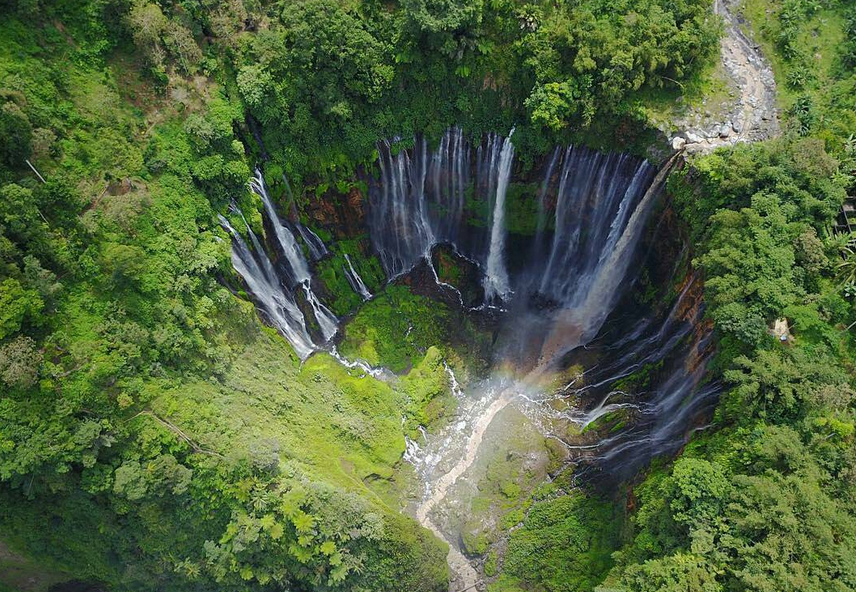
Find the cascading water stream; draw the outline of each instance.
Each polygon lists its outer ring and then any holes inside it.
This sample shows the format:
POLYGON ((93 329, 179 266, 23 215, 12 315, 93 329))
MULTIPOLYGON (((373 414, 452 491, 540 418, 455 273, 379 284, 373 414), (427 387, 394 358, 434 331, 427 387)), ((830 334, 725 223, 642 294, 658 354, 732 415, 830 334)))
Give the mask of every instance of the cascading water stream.
POLYGON ((347 265, 343 267, 346 277, 350 285, 355 292, 361 296, 364 301, 370 300, 373 297, 364 282, 355 269, 348 254, 344 255, 347 265))
POLYGON ((322 334, 324 341, 329 342, 338 330, 338 323, 334 314, 320 301, 312 290, 309 281, 305 281, 302 285, 307 301, 311 307, 322 334))
POLYGON ((308 266, 301 249, 291 231, 282 224, 268 194, 261 171, 256 169, 254 177, 250 178, 249 185, 252 191, 261 198, 269 221, 274 231, 279 246, 289 265, 290 272, 295 285, 309 281, 311 276, 308 266))
MULTIPOLYGON (((464 236, 473 211, 439 206, 455 200, 443 180, 467 178, 459 173, 464 158, 459 154, 450 159, 448 146, 456 144, 450 132, 430 159, 430 184, 424 182, 427 148, 418 139, 411 155, 405 150, 396 155, 397 179, 410 178, 410 185, 385 178, 382 165, 381 188, 370 203, 376 215, 370 223, 373 242, 390 277, 404 273, 431 250, 431 241, 450 243, 458 252, 479 263, 484 273, 485 301, 510 299, 513 314, 507 332, 496 344, 497 364, 510 363, 526 370, 522 378, 493 387, 450 430, 466 437, 440 436, 421 447, 411 442, 407 458, 419 467, 429 485, 425 497, 415 511, 420 521, 444 539, 448 536, 432 520, 434 510, 473 462, 486 430, 494 416, 514 400, 544 408, 549 399, 534 386, 569 352, 593 341, 628 285, 628 271, 654 202, 674 161, 657 170, 645 161, 623 154, 603 154, 578 146, 554 152, 546 166, 538 198, 538 222, 528 261, 510 270, 505 270, 505 199, 512 168, 513 149, 509 139, 491 135, 475 149, 474 167, 469 175, 472 194, 487 203, 489 235, 464 236), (390 210, 411 223, 410 242, 396 239, 395 232, 408 225, 388 225, 390 210), (531 363, 523 363, 533 341, 540 344, 531 363), (434 211, 461 217, 440 224, 434 211), (437 459, 457 454, 458 461, 450 467, 437 459)), ((584 428, 619 410, 633 412, 644 418, 651 409, 667 409, 673 414, 680 395, 667 396, 678 386, 686 397, 698 393, 698 400, 707 400, 707 391, 697 391, 697 380, 679 369, 646 404, 627 400, 628 394, 615 389, 603 393, 595 406, 587 410, 571 408, 562 417, 584 428)), ((666 422, 636 439, 612 436, 600 444, 586 446, 604 462, 634 467, 683 439, 679 427, 687 422, 690 412, 674 422, 666 422)), ((682 328, 673 333, 660 328, 658 338, 647 337, 650 348, 627 362, 629 368, 637 368, 672 354, 686 331, 682 328)), ((460 577, 459 585, 471 584, 473 573, 452 544, 449 561, 460 577)))
POLYGON ((501 300, 507 297, 510 291, 508 275, 504 264, 504 249, 506 232, 504 219, 505 215, 505 199, 511 174, 511 168, 514 152, 514 148, 511 139, 514 129, 503 142, 499 155, 496 177, 496 191, 492 219, 489 249, 487 259, 484 284, 486 301, 501 300))
POLYGON ((311 285, 311 275, 308 264, 301 248, 292 232, 282 224, 270 198, 261 171, 256 169, 255 174, 249 182, 250 189, 261 198, 269 221, 274 230, 280 250, 288 262, 292 284, 291 288, 301 285, 326 343, 338 332, 338 320, 330 310, 322 304, 313 291, 311 285))
POLYGON ((308 247, 312 261, 318 261, 328 254, 329 252, 320 237, 307 227, 298 222, 295 225, 304 243, 308 247))
POLYGON ((294 348, 296 353, 301 359, 305 359, 314 351, 315 347, 306 329, 305 318, 290 293, 276 277, 273 266, 251 228, 247 224, 247 229, 255 248, 254 252, 248 247, 242 237, 231 225, 225 217, 219 216, 220 223, 232 235, 232 249, 231 258, 233 266, 244 281, 262 310, 274 326, 289 342, 294 348))

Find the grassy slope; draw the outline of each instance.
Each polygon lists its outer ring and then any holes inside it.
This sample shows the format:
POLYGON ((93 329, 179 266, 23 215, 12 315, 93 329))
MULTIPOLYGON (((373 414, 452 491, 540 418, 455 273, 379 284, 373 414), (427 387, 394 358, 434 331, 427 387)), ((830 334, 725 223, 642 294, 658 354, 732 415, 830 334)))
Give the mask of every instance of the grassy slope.
POLYGON ((810 3, 790 3, 795 6, 806 6, 805 13, 795 12, 794 25, 791 34, 784 34, 785 3, 780 0, 745 0, 745 12, 748 27, 770 61, 776 78, 779 104, 787 125, 804 133, 809 130, 817 137, 824 140, 829 151, 837 154, 842 148, 842 144, 856 129, 856 105, 853 100, 856 89, 856 77, 841 64, 840 54, 845 42, 845 14, 846 2, 817 3, 817 10, 813 10, 810 3), (784 53, 783 39, 790 39, 788 54, 784 53))
POLYGON ((399 463, 405 446, 404 434, 414 426, 413 422, 402 423, 402 418, 422 418, 426 407, 448 399, 448 384, 438 353, 432 349, 411 373, 391 385, 368 376, 359 370, 349 370, 326 354, 317 354, 301 365, 281 336, 251 318, 243 344, 232 338, 238 354, 221 382, 194 379, 175 385, 166 380, 149 386, 158 390, 151 406, 155 413, 178 425, 201 446, 227 456, 247 453, 276 442, 280 459, 296 461, 310 474, 333 485, 362 493, 396 509, 399 503, 401 489, 407 484, 409 466, 399 463))
POLYGON ((770 60, 777 83, 779 107, 784 111, 790 109, 797 97, 806 92, 814 97, 816 104, 830 104, 829 96, 835 63, 836 53, 844 38, 844 19, 839 9, 829 8, 817 11, 800 23, 796 43, 798 58, 786 60, 773 40, 780 28, 777 19, 781 11, 781 2, 766 0, 746 0, 744 13, 753 32, 753 38, 761 45, 764 55, 770 60), (793 72, 800 67, 807 67, 812 73, 803 87, 796 87, 788 81, 793 72))
MULTIPOLYGON (((409 353, 408 362, 418 367, 394 387, 343 367, 326 355, 317 355, 301 366, 283 339, 259 323, 249 304, 244 303, 242 316, 214 319, 219 343, 225 347, 227 366, 219 381, 192 370, 181 376, 171 372, 164 378, 150 378, 134 383, 134 391, 153 414, 177 426, 201 447, 228 457, 274 446, 282 459, 298 463, 309 475, 341 488, 356 492, 394 512, 401 503, 400 494, 408 479, 407 466, 392 480, 404 448, 404 433, 428 417, 439 417, 447 406, 448 382, 439 355, 423 344, 409 353), (402 416, 412 419, 402 426, 402 416)), ((120 51, 99 68, 74 57, 79 48, 61 25, 48 26, 36 33, 21 22, 11 18, 0 24, 0 78, 24 89, 34 111, 43 115, 34 125, 55 125, 59 116, 65 127, 47 150, 34 156, 34 163, 47 178, 61 172, 74 178, 86 202, 84 220, 97 216, 118 219, 131 208, 132 227, 139 221, 136 200, 157 240, 150 247, 157 252, 176 220, 175 195, 146 171, 142 155, 150 138, 162 135, 168 138, 180 132, 182 116, 201 108, 216 88, 210 80, 175 80, 179 92, 169 97, 157 96, 139 75, 136 59, 120 51), (143 195, 111 196, 104 191, 110 179, 135 178, 143 195), (62 61, 66 79, 55 80, 43 60, 55 66, 62 61)), ((55 316, 63 342, 72 345, 68 354, 93 364, 103 362, 89 358, 104 339, 100 331, 113 313, 110 297, 93 284, 65 279, 65 288, 55 316)), ((0 586, 18 586, 19 571, 0 568, 0 586)), ((146 315, 148 303, 129 294, 127 304, 137 314, 146 315)), ((153 423, 144 415, 131 419, 143 434, 153 423)), ((145 273, 157 275, 162 271, 153 267, 145 273)))

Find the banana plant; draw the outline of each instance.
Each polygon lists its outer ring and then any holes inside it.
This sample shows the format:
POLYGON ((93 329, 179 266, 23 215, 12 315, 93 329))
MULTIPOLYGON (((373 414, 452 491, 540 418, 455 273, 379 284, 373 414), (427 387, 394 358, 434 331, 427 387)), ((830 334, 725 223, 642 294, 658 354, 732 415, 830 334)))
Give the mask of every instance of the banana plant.
POLYGON ((837 274, 843 285, 846 286, 856 284, 856 235, 851 234, 850 238, 847 241, 839 250, 844 260, 836 264, 837 274))

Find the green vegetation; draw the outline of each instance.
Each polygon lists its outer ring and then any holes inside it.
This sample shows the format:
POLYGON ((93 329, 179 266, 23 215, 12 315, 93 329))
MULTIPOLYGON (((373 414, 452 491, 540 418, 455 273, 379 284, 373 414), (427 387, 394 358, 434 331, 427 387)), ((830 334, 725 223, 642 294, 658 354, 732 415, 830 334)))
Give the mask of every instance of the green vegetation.
MULTIPOLYGON (((547 523, 530 511, 520 528, 511 534, 494 590, 710 591, 731 590, 842 590, 854 588, 852 539, 856 530, 856 500, 853 496, 856 422, 852 377, 854 342, 853 238, 831 234, 830 225, 847 193, 856 190, 856 150, 853 145, 853 49, 846 33, 856 21, 851 9, 839 2, 767 2, 748 0, 748 9, 779 78, 786 133, 784 139, 715 152, 672 175, 669 186, 675 208, 689 229, 695 250, 694 265, 704 271, 707 314, 714 324, 719 345, 713 372, 721 376, 726 388, 714 419, 715 429, 696 436, 676 462, 655 462, 628 498, 629 519, 581 526, 572 521, 547 523), (600 550, 601 561, 573 573, 581 555, 561 556, 577 537, 588 542, 610 531, 600 550), (790 335, 785 343, 771 335, 775 320, 786 319, 790 335), (809 73, 804 84, 797 84, 800 67, 809 73)), ((596 499, 573 493, 556 498, 566 504, 596 499)), ((484 567, 495 573, 498 557, 492 550, 484 567)), ((647 381, 647 370, 630 378, 634 383, 647 381)), ((578 515, 569 507, 560 518, 578 515)))
POLYGON ((747 15, 757 38, 771 61, 776 76, 780 107, 788 114, 788 126, 800 135, 811 135, 824 140, 828 148, 837 152, 842 142, 850 138, 856 129, 856 112, 852 98, 856 92, 856 49, 854 40, 856 29, 856 10, 851 3, 843 1, 779 0, 767 1, 747 0, 747 15))
POLYGON ((621 521, 613 504, 578 491, 570 492, 561 489, 569 485, 556 482, 540 487, 527 504, 528 508, 522 525, 511 533, 503 563, 501 577, 488 587, 490 592, 515 592, 527 590, 572 591, 593 589, 612 566, 611 554, 616 545, 621 521))
POLYGON ((484 344, 484 336, 480 335, 470 319, 460 311, 453 311, 441 303, 434 302, 425 297, 415 295, 405 286, 391 285, 364 306, 345 330, 345 336, 340 348, 344 355, 362 360, 374 366, 383 366, 395 372, 404 372, 424 356, 430 346, 450 342, 452 347, 446 353, 451 357, 468 361, 469 368, 477 370, 484 363, 481 348, 484 344))
MULTIPOLYGON (((579 0, 562 3, 517 0, 285 1, 11 0, 0 7, 0 401, 0 507, 0 589, 19 586, 26 574, 40 572, 44 587, 68 575, 119 590, 266 590, 441 591, 448 586, 444 547, 401 511, 411 474, 400 462, 407 434, 445 421, 455 411, 444 364, 477 376, 486 362, 490 338, 465 316, 399 285, 388 286, 362 235, 336 241, 316 272, 337 315, 352 315, 340 351, 400 374, 385 383, 317 354, 301 365, 282 339, 260 324, 250 303, 234 295, 228 237, 216 221, 234 200, 261 236, 261 205, 245 186, 264 149, 268 182, 282 212, 311 224, 310 211, 330 189, 364 198, 379 139, 423 132, 433 141, 452 123, 473 135, 512 128, 520 165, 528 168, 554 144, 585 140, 596 146, 639 145, 651 138, 645 126, 678 91, 715 100, 722 92, 713 63, 719 30, 708 0, 579 0), (343 276, 346 253, 377 298, 364 305, 343 276)), ((832 236, 827 230, 856 172, 856 12, 843 0, 747 0, 748 20, 775 66, 785 117, 785 138, 699 158, 669 181, 675 208, 690 230, 720 348, 715 369, 727 386, 711 432, 694 440, 675 464, 660 463, 634 488, 629 519, 620 507, 557 481, 529 493, 539 473, 527 474, 519 457, 492 460, 474 510, 502 514, 500 532, 469 529, 467 551, 481 556, 493 590, 590 590, 600 583, 626 590, 843 590, 856 588, 853 338, 856 257, 853 237, 832 236), (791 336, 784 344, 768 334, 774 321, 784 318, 791 336), (505 553, 490 545, 507 535, 505 553)), ((508 228, 519 236, 532 233, 537 186, 514 183, 508 193, 508 228)), ((443 278, 457 279, 455 263, 440 259, 443 278)))
POLYGON ((373 294, 381 289, 385 281, 384 273, 379 260, 374 256, 367 257, 363 255, 359 247, 360 241, 356 239, 336 241, 330 248, 331 256, 321 261, 318 266, 317 275, 322 281, 330 295, 327 301, 332 310, 340 317, 354 312, 363 304, 363 298, 350 285, 346 272, 348 265, 347 255, 354 269, 363 280, 369 291, 373 294))
MULTIPOLYGON (((471 557, 484 556, 486 552, 520 522, 532 503, 529 496, 546 478, 550 471, 559 470, 563 456, 553 440, 545 439, 542 433, 518 410, 508 406, 494 418, 484 438, 481 455, 469 470, 468 478, 478 485, 470 502, 468 511, 458 518, 457 528, 462 532, 463 551, 471 557)), ((495 549, 492 555, 498 560, 495 549)))
MULTIPOLYGON (((259 205, 245 189, 250 170, 240 132, 244 109, 228 76, 183 78, 172 66, 201 73, 198 52, 189 21, 164 19, 156 6, 76 2, 55 6, 26 4, 0 23, 0 68, 3 136, 0 186, 0 506, 15 509, 0 516, 0 540, 54 572, 123 589, 257 589, 440 590, 446 586, 445 550, 432 536, 399 513, 404 475, 391 479, 404 449, 404 431, 445 411, 446 375, 434 355, 397 388, 349 373, 332 359, 317 356, 301 367, 281 338, 260 327, 252 307, 229 294, 217 277, 230 277, 229 244, 215 220, 231 198, 240 202, 251 224, 261 233, 259 205), (129 20, 139 25, 133 41, 152 44, 138 63, 123 32, 129 20), (28 159, 46 180, 45 184, 29 170, 28 159), (401 424, 402 412, 414 418, 409 427, 401 424)), ((29 564, 2 570, 2 585, 13 585, 29 564)))
MULTIPOLYGON (((835 95, 842 86, 852 85, 852 72, 836 68, 849 59, 850 46, 838 37, 839 26, 849 18, 842 4, 789 2, 773 3, 774 18, 765 17, 762 36, 776 35, 774 61, 779 75, 797 70, 803 51, 817 52, 810 67, 819 77, 782 93, 783 105, 798 105, 807 96, 819 116, 807 126, 799 109, 789 109, 785 122, 789 132, 780 140, 720 152, 694 161, 693 166, 673 175, 669 185, 677 209, 690 228, 696 244, 695 264, 705 273, 705 298, 721 344, 716 364, 727 386, 714 419, 718 430, 695 438, 674 465, 656 467, 634 491, 638 504, 614 568, 604 582, 602 590, 842 590, 856 587, 853 571, 845 567, 856 559, 851 541, 856 533, 856 500, 853 496, 856 422, 852 371, 854 342, 851 330, 856 316, 849 266, 852 262, 851 236, 830 234, 830 226, 847 192, 853 192, 856 155, 845 134, 853 130, 852 113, 838 110, 835 95), (785 342, 771 335, 775 319, 784 319, 789 327, 785 342), (824 35, 811 35, 819 26, 824 35)), ((769 3, 749 2, 756 17, 769 3)))

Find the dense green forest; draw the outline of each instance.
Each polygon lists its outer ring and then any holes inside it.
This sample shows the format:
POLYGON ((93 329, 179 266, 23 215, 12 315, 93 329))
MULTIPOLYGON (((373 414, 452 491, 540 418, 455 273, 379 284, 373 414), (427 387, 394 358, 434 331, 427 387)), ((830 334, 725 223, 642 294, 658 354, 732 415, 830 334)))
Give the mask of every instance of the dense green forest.
MULTIPOLYGON (((444 544, 402 511, 415 478, 401 463, 407 438, 447 422, 457 404, 447 385, 446 362, 464 377, 482 366, 491 337, 463 311, 385 281, 379 264, 354 235, 316 228, 333 253, 318 266, 337 315, 353 315, 338 349, 398 373, 393 382, 357 375, 323 352, 302 362, 276 332, 262 323, 231 270, 229 236, 216 221, 235 200, 261 235, 263 206, 246 183, 260 161, 282 208, 310 226, 320 197, 343 204, 366 187, 359 173, 375 167, 379 139, 423 133, 434 141, 452 124, 474 135, 511 128, 521 167, 531 167, 557 143, 638 151, 665 145, 647 116, 683 94, 691 103, 708 93, 722 28, 709 0, 396 0, 160 0, 0 0, 0 544, 0 590, 36 590, 72 578, 116 590, 446 590, 449 576, 444 544), (377 298, 364 305, 338 272, 348 254, 377 298)), ((677 458, 662 458, 615 492, 573 489, 570 471, 531 491, 505 522, 504 556, 480 548, 491 591, 856 591, 856 394, 854 390, 856 238, 830 230, 843 201, 856 190, 856 7, 845 0, 745 0, 746 20, 777 74, 783 136, 691 157, 668 178, 668 199, 688 237, 718 347, 710 378, 725 385, 709 429, 697 433, 677 458), (781 317, 790 325, 786 343, 771 337, 769 328, 781 317)))

